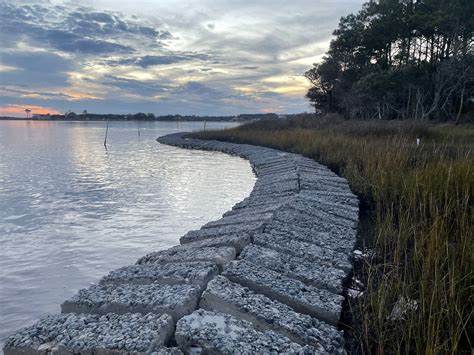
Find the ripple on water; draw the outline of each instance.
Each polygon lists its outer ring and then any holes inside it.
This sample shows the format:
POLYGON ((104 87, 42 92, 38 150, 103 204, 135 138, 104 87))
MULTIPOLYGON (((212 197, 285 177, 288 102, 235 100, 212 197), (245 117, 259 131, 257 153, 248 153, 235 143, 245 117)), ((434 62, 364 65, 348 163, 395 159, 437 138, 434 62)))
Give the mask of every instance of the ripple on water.
POLYGON ((150 122, 140 124, 140 141, 137 134, 137 124, 133 122, 112 122, 110 126, 107 152, 102 147, 105 123, 0 121, 0 243, 2 250, 0 261, 0 341, 19 327, 32 323, 42 315, 59 312, 59 304, 78 290, 94 282, 110 270, 131 263, 150 251, 167 248, 178 243, 179 236, 216 218, 250 193, 255 180, 248 163, 241 159, 218 153, 191 151, 160 145, 154 140, 158 136, 174 132, 202 128, 202 123, 183 124, 150 122))

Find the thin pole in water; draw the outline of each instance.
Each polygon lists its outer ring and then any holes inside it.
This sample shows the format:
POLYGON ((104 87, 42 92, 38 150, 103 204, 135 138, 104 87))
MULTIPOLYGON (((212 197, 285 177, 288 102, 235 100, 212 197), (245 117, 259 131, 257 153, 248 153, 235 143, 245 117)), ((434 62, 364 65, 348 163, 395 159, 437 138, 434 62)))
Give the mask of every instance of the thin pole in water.
POLYGON ((204 132, 206 129, 206 123, 207 123, 205 119, 203 127, 204 132))
POLYGON ((105 135, 104 144, 105 149, 107 150, 107 140, 109 125, 109 119, 107 119, 106 131, 105 135))
POLYGON ((140 121, 137 121, 138 136, 139 140, 140 138, 140 121))

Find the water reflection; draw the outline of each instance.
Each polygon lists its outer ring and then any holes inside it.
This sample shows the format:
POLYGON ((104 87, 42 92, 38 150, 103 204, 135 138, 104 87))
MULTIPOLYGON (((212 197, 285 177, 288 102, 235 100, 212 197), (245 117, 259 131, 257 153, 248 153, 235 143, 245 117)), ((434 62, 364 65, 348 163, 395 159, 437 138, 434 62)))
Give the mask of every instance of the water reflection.
POLYGON ((41 314, 58 312, 60 302, 112 269, 133 262, 145 253, 175 245, 185 232, 219 216, 251 191, 254 181, 249 164, 241 159, 217 153, 190 151, 160 145, 155 140, 157 136, 175 131, 201 129, 203 123, 140 123, 140 136, 135 122, 111 122, 109 127, 108 150, 104 150, 103 141, 105 130, 105 122, 27 122, 0 121, 0 242, 2 253, 0 260, 0 340, 18 327, 34 322, 41 314))

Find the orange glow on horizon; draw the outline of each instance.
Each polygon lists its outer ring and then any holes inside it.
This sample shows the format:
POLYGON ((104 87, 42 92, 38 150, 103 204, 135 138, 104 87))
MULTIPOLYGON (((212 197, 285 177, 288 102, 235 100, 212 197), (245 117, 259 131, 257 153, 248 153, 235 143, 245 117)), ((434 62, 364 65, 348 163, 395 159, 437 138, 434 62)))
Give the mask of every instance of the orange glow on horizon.
POLYGON ((25 109, 29 109, 31 110, 30 114, 48 114, 48 113, 52 115, 57 114, 63 114, 57 110, 53 108, 45 107, 34 105, 24 105, 8 104, 0 107, 0 116, 24 117, 26 116, 25 109))
POLYGON ((279 108, 275 108, 268 107, 260 109, 260 112, 265 113, 274 113, 279 112, 282 110, 279 108))

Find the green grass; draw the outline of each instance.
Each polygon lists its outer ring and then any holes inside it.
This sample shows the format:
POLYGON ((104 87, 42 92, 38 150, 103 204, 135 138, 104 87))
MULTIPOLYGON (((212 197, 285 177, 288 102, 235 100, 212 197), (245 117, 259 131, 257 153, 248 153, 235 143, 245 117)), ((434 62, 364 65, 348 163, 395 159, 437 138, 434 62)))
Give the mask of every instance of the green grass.
POLYGON ((299 153, 323 163, 348 180, 353 191, 360 197, 363 220, 359 229, 358 248, 374 248, 375 256, 357 268, 356 274, 367 286, 363 296, 350 303, 350 311, 353 321, 348 325, 359 346, 358 350, 365 353, 407 353, 426 354, 471 352, 474 330, 473 314, 474 286, 473 192, 474 188, 474 127, 393 121, 347 121, 334 116, 316 118, 310 115, 300 115, 288 121, 262 121, 227 130, 199 132, 196 137, 262 145, 299 153), (417 310, 406 313, 404 320, 388 320, 395 302, 402 297, 417 301, 417 310), (420 146, 416 145, 416 137, 421 138, 420 146))

